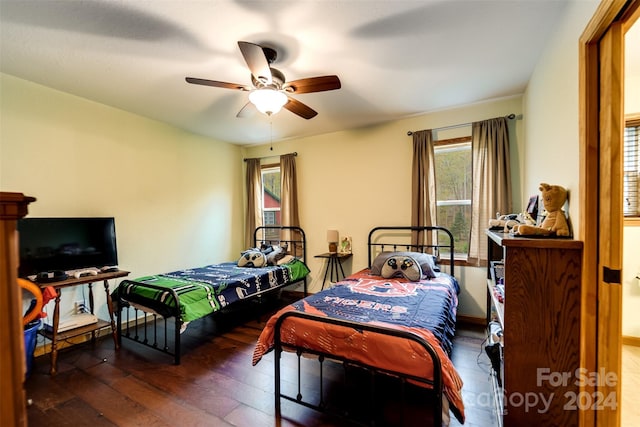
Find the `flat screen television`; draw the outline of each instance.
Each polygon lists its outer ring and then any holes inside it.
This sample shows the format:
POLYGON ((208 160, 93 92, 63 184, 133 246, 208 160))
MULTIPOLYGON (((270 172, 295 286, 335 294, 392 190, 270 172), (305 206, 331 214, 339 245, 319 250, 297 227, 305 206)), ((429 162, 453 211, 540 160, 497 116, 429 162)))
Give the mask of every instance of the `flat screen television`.
POLYGON ((58 270, 68 271, 92 267, 116 266, 118 264, 115 227, 115 221, 113 217, 77 217, 75 218, 23 218, 18 221, 19 243, 19 277, 25 277, 43 272, 58 270))

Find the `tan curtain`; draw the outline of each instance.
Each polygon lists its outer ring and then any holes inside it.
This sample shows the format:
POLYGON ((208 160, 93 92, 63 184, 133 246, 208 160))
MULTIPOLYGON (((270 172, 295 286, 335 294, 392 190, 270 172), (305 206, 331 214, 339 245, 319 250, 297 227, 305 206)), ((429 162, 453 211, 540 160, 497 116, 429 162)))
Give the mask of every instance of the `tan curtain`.
POLYGON ((253 236, 254 230, 258 227, 262 225, 262 182, 261 165, 259 159, 246 159, 246 181, 247 203, 245 230, 245 248, 249 248, 254 245, 253 236))
MULTIPOLYGON (((298 198, 295 154, 287 154, 280 156, 281 186, 281 225, 286 226, 300 226, 298 212, 298 198)), ((280 237, 287 240, 293 237, 288 232, 280 237)))
MULTIPOLYGON (((430 226, 436 224, 436 198, 435 163, 431 129, 413 132, 412 190, 411 226, 430 226)), ((412 232, 412 243, 416 248, 420 245, 431 243, 431 235, 425 236, 424 233, 412 232)))
POLYGON ((472 168, 473 178, 472 201, 472 212, 468 261, 479 265, 487 261, 487 237, 485 233, 489 219, 495 217, 496 213, 504 214, 512 213, 512 196, 508 131, 506 118, 500 117, 479 122, 472 123, 472 168))

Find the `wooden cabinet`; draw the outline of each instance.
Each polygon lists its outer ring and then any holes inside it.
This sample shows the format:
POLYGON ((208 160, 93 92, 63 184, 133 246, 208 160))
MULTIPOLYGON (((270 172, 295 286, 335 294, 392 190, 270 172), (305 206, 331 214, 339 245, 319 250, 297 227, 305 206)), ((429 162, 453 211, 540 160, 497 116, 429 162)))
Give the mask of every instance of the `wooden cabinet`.
POLYGON ((24 332, 22 318, 22 290, 17 284, 18 262, 18 246, 17 221, 27 214, 29 203, 34 202, 34 198, 25 196, 21 193, 0 192, 0 370, 0 425, 7 426, 27 426, 25 391, 23 385, 26 372, 24 342, 24 332))
POLYGON ((582 242, 568 239, 514 237, 506 233, 487 231, 490 260, 504 260, 504 304, 500 303, 492 293, 493 279, 488 274, 488 314, 494 304, 503 328, 503 346, 504 426, 548 425, 577 426, 579 413, 580 382, 583 378, 580 369, 580 333, 582 242))

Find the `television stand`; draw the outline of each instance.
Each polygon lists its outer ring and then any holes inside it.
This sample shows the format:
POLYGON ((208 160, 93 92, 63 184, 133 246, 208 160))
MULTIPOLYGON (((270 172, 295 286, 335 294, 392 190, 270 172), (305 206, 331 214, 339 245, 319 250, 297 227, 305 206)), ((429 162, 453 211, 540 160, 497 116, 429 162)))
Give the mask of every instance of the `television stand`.
POLYGON ((66 340, 73 337, 89 333, 92 335, 92 343, 95 343, 95 332, 106 327, 110 327, 113 341, 116 349, 119 348, 117 339, 116 328, 113 311, 113 306, 109 291, 109 280, 128 276, 130 272, 120 270, 113 272, 109 272, 77 278, 72 276, 64 280, 56 282, 38 284, 42 289, 50 286, 54 288, 56 292, 53 320, 51 328, 40 329, 39 333, 51 341, 51 361, 50 374, 55 375, 57 371, 57 355, 58 351, 57 344, 59 340, 66 340), (67 330, 63 332, 59 332, 60 320, 59 306, 61 295, 61 290, 64 288, 87 284, 89 287, 89 308, 91 313, 94 314, 94 302, 92 284, 99 281, 103 281, 109 317, 109 321, 99 319, 94 323, 67 330))

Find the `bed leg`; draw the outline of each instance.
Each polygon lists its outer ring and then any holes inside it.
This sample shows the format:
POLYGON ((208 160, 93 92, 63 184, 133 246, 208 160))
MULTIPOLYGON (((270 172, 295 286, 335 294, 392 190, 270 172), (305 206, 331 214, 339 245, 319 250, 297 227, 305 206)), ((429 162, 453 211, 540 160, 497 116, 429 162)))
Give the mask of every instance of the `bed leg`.
MULTIPOLYGON (((406 401, 406 381, 403 377, 400 380, 401 393, 402 401, 406 401)), ((405 425, 406 413, 406 405, 402 405, 401 420, 401 425, 405 425)), ((435 421, 437 425, 437 420, 435 420, 435 421)))
POLYGON ((324 398, 323 381, 323 368, 324 356, 320 355, 318 358, 319 365, 319 385, 320 397, 320 401, 319 405, 324 408, 325 406, 324 398))
POLYGON ((158 334, 157 325, 158 317, 155 313, 153 316, 153 320, 154 328, 153 330, 154 334, 153 340, 154 339, 152 347, 154 348, 154 349, 158 347, 158 334))
POLYGON ((281 378, 280 366, 281 356, 281 348, 277 345, 274 350, 274 377, 275 385, 274 389, 275 405, 275 413, 277 423, 281 418, 281 401, 280 397, 281 393, 281 386, 280 382, 281 378))
POLYGON ((175 316, 175 331, 174 360, 174 364, 179 365, 180 363, 181 347, 180 343, 181 339, 181 335, 180 333, 182 322, 179 316, 175 316))
POLYGON ((297 368, 298 374, 298 392, 296 397, 298 401, 302 401, 301 384, 301 355, 302 353, 300 349, 296 350, 298 370, 297 368))
POLYGON ((117 334, 116 338, 117 340, 118 348, 121 348, 122 344, 122 305, 120 301, 118 301, 118 308, 116 313, 117 323, 117 327, 116 325, 117 330, 116 334, 117 334))
POLYGON ((145 345, 148 344, 148 330, 147 332, 148 326, 148 322, 147 318, 148 318, 147 312, 144 312, 144 337, 142 341, 145 345))

